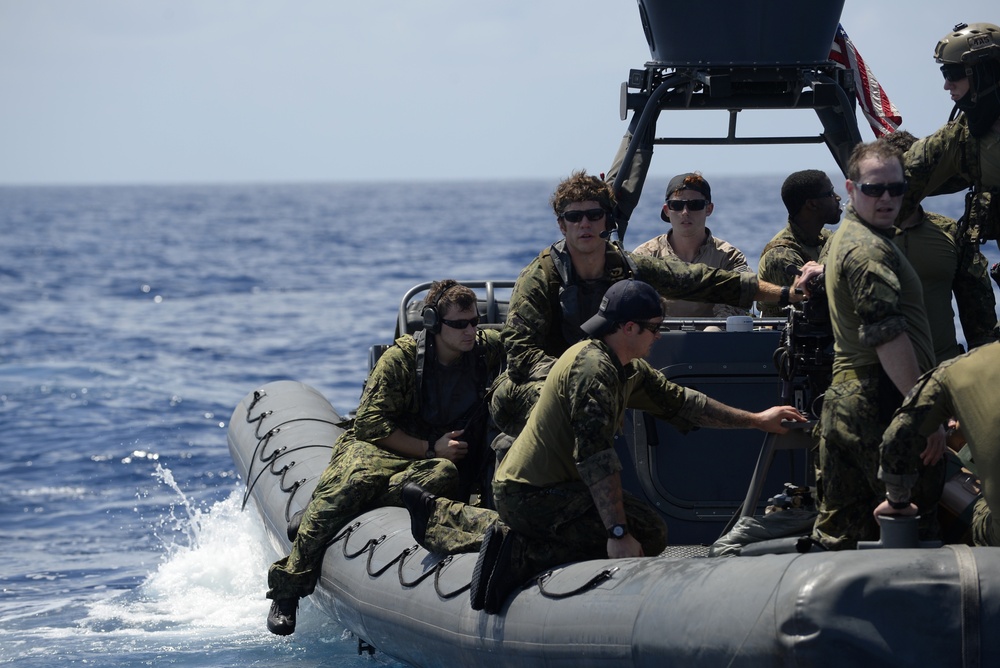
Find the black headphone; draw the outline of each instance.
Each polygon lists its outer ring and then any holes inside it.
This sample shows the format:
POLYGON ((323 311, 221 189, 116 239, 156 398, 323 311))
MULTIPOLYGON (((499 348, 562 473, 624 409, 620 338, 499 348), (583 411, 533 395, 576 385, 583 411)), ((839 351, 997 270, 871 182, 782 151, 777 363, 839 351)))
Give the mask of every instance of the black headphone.
POLYGON ((425 304, 421 312, 423 327, 425 331, 435 334, 440 333, 442 326, 437 307, 440 300, 447 291, 456 285, 458 285, 457 281, 448 279, 442 282, 440 286, 440 290, 433 303, 425 304))

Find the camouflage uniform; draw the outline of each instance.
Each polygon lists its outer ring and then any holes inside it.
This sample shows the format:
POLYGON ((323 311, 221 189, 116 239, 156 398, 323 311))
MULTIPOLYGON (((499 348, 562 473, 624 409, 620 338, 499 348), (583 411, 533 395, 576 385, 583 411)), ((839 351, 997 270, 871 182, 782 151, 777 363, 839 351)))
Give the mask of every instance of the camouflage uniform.
POLYGON ((612 283, 630 277, 629 257, 633 263, 640 279, 650 284, 663 296, 750 307, 757 290, 757 277, 749 272, 732 272, 697 264, 689 265, 675 260, 630 255, 608 242, 604 276, 594 281, 578 281, 572 274, 566 285, 562 285, 552 259, 552 254, 566 254, 564 239, 544 251, 522 271, 512 292, 507 319, 502 334, 508 365, 507 372, 499 377, 495 384, 490 409, 497 426, 509 435, 519 433, 541 390, 542 383, 555 359, 574 343, 585 337, 579 326, 596 313, 604 293, 612 283), (573 293, 575 308, 568 307, 562 298, 573 293))
POLYGON ((952 304, 952 292, 957 303, 964 333, 970 348, 995 340, 995 298, 988 274, 988 262, 975 244, 958 244, 958 225, 955 220, 935 213, 924 212, 921 208, 918 222, 910 227, 897 230, 893 240, 907 258, 920 278, 937 361, 941 362, 964 352, 956 337, 952 304))
MULTIPOLYGON (((970 134, 966 118, 963 114, 956 120, 946 124, 933 134, 918 141, 906 152, 904 162, 905 174, 909 185, 900 217, 905 218, 907 213, 914 210, 921 200, 928 196, 959 191, 974 185, 981 190, 992 192, 994 199, 1000 198, 1000 132, 992 128, 985 136, 977 139, 970 134)), ((994 230, 1000 229, 1000 221, 993 219, 992 224, 994 230)), ((994 205, 992 212, 995 219, 1000 206, 994 205)))
MULTIPOLYGON (((762 251, 757 275, 759 280, 782 286, 793 284, 795 277, 787 275, 785 268, 790 265, 798 268, 810 261, 820 262, 826 244, 832 233, 825 229, 820 230, 817 246, 807 244, 805 235, 799 227, 789 220, 787 225, 771 239, 762 251)), ((775 303, 759 302, 758 306, 763 317, 784 317, 784 308, 775 303)))
POLYGON ((893 499, 906 500, 922 474, 919 457, 926 444, 926 437, 952 416, 958 419, 971 451, 976 470, 981 480, 983 493, 976 503, 973 518, 972 535, 976 545, 1000 546, 1000 523, 994 522, 989 507, 1000 507, 1000 414, 996 407, 996 388, 1000 386, 1000 343, 994 342, 941 364, 935 370, 922 376, 911 392, 885 432, 881 446, 881 465, 879 475, 893 499))
MULTIPOLYGON (((554 365, 526 425, 494 476, 494 493, 500 518, 523 538, 513 558, 516 573, 523 578, 565 561, 607 557, 607 535, 589 487, 610 475, 620 475, 622 466, 613 446, 615 432, 623 425, 626 408, 643 410, 660 419, 667 420, 684 432, 692 427, 705 407, 705 395, 673 384, 641 358, 622 366, 604 341, 590 340, 574 344, 554 365)), ((657 555, 666 547, 666 526, 653 508, 623 492, 629 532, 640 542, 646 555, 657 555)))
MULTIPOLYGON (((528 423, 501 464, 493 481, 497 513, 438 498, 427 528, 425 545, 436 552, 478 551, 484 530, 499 518, 519 534, 512 560, 517 578, 524 579, 551 566, 570 561, 607 557, 607 534, 588 486, 612 475, 619 475, 622 467, 613 446, 615 431, 621 427, 628 407, 646 411, 684 431, 694 426, 707 401, 704 394, 673 384, 643 360, 635 360, 623 368, 606 344, 593 339, 575 344, 555 363, 528 423)), ((623 498, 629 531, 642 544, 645 555, 657 555, 666 547, 666 526, 654 509, 624 491, 623 498)))
MULTIPOLYGON (((275 599, 300 598, 313 592, 327 544, 349 520, 364 511, 383 506, 402 506, 401 489, 404 483, 412 480, 434 494, 455 498, 468 493, 467 464, 475 461, 475 454, 482 456, 485 446, 484 442, 470 443, 470 455, 458 465, 444 458, 414 459, 377 446, 373 442, 386 437, 397 429, 417 438, 435 440, 455 426, 428 421, 427 416, 441 415, 440 407, 424 405, 426 390, 417 387, 417 339, 404 335, 381 356, 367 381, 353 425, 340 436, 334 446, 330 463, 320 478, 304 514, 289 556, 274 563, 269 569, 267 598, 275 599)), ((465 377, 476 377, 477 355, 484 351, 487 376, 493 378, 504 362, 498 331, 481 329, 477 334, 477 348, 463 355, 460 362, 465 377)))
MULTIPOLYGON (((882 496, 877 479, 878 447, 883 432, 902 397, 881 368, 876 348, 904 333, 910 337, 921 371, 933 367, 933 350, 918 277, 899 249, 889 241, 891 233, 866 226, 849 204, 844 221, 828 243, 825 279, 835 343, 832 383, 825 394, 820 423, 819 474, 821 483, 819 513, 812 537, 831 549, 852 548, 858 540, 877 540, 878 529, 871 512, 882 496)), ((922 500, 926 526, 925 536, 932 535, 937 497, 932 489, 922 500)))
MULTIPOLYGON (((713 237, 710 229, 706 228, 706 238, 692 262, 733 271, 751 271, 743 253, 734 246, 723 240, 713 237)), ((736 315, 749 315, 748 310, 725 304, 716 304, 669 299, 664 314, 669 317, 726 317, 736 315)), ((676 254, 669 242, 670 233, 655 237, 632 250, 634 255, 644 255, 661 258, 671 258, 683 262, 676 254)))

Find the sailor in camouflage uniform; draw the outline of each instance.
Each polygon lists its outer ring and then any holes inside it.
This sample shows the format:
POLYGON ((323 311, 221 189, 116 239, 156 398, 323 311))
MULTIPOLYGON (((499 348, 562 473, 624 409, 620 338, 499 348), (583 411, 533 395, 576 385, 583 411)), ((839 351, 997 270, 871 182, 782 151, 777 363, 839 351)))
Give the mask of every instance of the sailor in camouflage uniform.
MULTIPOLYGON (((877 479, 878 445, 893 413, 922 372, 934 366, 934 354, 918 276, 891 238, 905 187, 900 151, 885 142, 858 145, 850 157, 846 187, 851 198, 844 221, 828 243, 825 280, 835 343, 832 382, 825 395, 820 422, 819 472, 819 511, 812 537, 829 549, 853 548, 859 540, 877 540, 878 529, 870 511, 881 495, 877 479)), ((923 477, 925 488, 918 497, 924 516, 924 537, 934 537, 936 505, 943 479, 943 462, 937 462, 934 470, 923 477)), ((943 453, 944 431, 939 428, 932 437, 943 453)))
POLYGON ((781 287, 758 281, 753 273, 728 271, 674 260, 632 255, 604 238, 616 225, 610 217, 614 204, 610 186, 580 170, 558 185, 551 201, 563 239, 543 251, 520 273, 512 293, 502 337, 507 356, 508 370, 498 378, 491 401, 491 412, 498 427, 511 437, 518 434, 538 396, 545 378, 556 358, 585 335, 579 327, 595 313, 607 289, 616 282, 628 278, 638 278, 652 285, 662 296, 749 307, 754 299, 778 300, 783 292, 781 287))
POLYGON ((971 451, 973 465, 982 483, 982 496, 975 501, 971 530, 974 544, 982 546, 1000 546, 1000 518, 993 519, 991 508, 1000 508, 1000 414, 996 407, 997 389, 1000 385, 1000 342, 994 342, 939 365, 935 370, 922 376, 895 415, 884 435, 881 447, 880 479, 885 482, 886 498, 875 510, 876 514, 913 514, 918 511, 910 502, 913 488, 921 475, 926 438, 951 417, 956 419, 971 451))
MULTIPOLYGON (((836 192, 828 175, 821 170, 805 170, 791 173, 782 184, 781 197, 788 213, 788 224, 768 242, 761 253, 757 275, 759 280, 779 285, 791 285, 795 278, 785 270, 790 266, 797 269, 809 262, 823 262, 823 250, 832 233, 824 226, 837 224, 842 213, 840 196, 836 192)), ((762 302, 758 305, 763 317, 784 317, 786 307, 776 302, 762 302)))
POLYGON ((919 141, 907 151, 904 165, 910 187, 903 211, 912 211, 925 196, 971 189, 966 199, 965 230, 969 241, 997 239, 1000 234, 1000 87, 1000 27, 990 23, 960 23, 937 43, 934 55, 945 78, 944 88, 948 91, 960 115, 933 134, 919 141))
POLYGON ((414 522, 414 535, 431 551, 456 552, 481 548, 471 591, 473 608, 496 612, 513 587, 540 571, 569 561, 658 555, 666 546, 666 527, 655 510, 622 490, 620 472, 623 467, 614 449, 615 432, 622 427, 626 409, 642 410, 685 431, 693 427, 754 428, 783 434, 782 420, 805 421, 804 417, 791 406, 776 406, 756 414, 725 406, 699 392, 673 384, 644 360, 658 336, 663 314, 663 300, 649 284, 626 279, 609 287, 597 314, 583 325, 583 331, 594 338, 577 343, 564 352, 551 368, 538 401, 524 428, 499 466, 493 483, 497 512, 475 509, 424 493, 419 503, 406 503, 414 522))
MULTIPOLYGON (((976 243, 962 239, 957 221, 942 215, 926 211, 919 204, 914 212, 896 221, 897 230, 893 242, 902 250, 920 278, 937 363, 965 352, 957 340, 952 307, 952 295, 957 305, 964 334, 970 349, 995 340, 997 323, 994 292, 988 274, 988 262, 976 243)), ((881 138, 905 153, 917 140, 910 132, 900 130, 881 138)))
POLYGON ((444 497, 467 500, 477 484, 489 485, 489 475, 483 482, 484 463, 493 461, 486 442, 487 421, 486 390, 503 365, 504 357, 497 330, 478 330, 477 297, 472 290, 451 280, 434 283, 428 293, 424 310, 424 329, 411 336, 401 336, 379 359, 366 382, 353 425, 340 436, 334 446, 330 463, 322 475, 303 516, 289 555, 269 567, 267 597, 274 600, 268 618, 268 629, 283 636, 294 632, 297 600, 313 592, 329 540, 352 518, 366 510, 389 505, 402 506, 401 489, 406 481, 414 481, 444 497))

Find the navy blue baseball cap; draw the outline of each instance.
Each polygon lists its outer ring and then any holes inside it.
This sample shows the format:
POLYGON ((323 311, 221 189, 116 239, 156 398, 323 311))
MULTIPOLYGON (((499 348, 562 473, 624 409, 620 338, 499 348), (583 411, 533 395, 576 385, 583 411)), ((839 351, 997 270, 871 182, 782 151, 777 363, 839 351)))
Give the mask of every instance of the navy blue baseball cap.
POLYGON ((597 314, 582 324, 582 331, 593 337, 599 337, 611 331, 616 323, 647 321, 664 315, 660 296, 653 287, 644 282, 632 279, 617 281, 607 291, 602 300, 597 314))

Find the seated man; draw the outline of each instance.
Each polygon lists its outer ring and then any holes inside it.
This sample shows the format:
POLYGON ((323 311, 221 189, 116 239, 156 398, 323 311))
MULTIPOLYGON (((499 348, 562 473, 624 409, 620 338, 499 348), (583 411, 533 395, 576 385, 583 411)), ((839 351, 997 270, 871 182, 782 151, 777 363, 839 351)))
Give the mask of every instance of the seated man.
POLYGON ((991 508, 1000 508, 1000 490, 996 487, 1000 481, 1000 414, 995 405, 996 389, 1000 383, 1000 342, 993 342, 941 364, 937 368, 921 377, 893 418, 882 439, 879 478, 885 483, 886 497, 875 509, 875 516, 889 514, 915 515, 919 510, 911 501, 911 492, 923 470, 920 463, 928 464, 935 453, 927 447, 927 438, 952 417, 956 418, 970 449, 977 473, 981 480, 983 494, 975 503, 971 528, 974 545, 983 546, 1000 546, 1000 522, 992 516, 991 508))
POLYGON ((555 362, 525 427, 498 468, 493 485, 497 510, 478 509, 437 497, 409 483, 404 490, 404 500, 411 515, 414 537, 430 551, 453 552, 481 550, 471 588, 472 607, 496 613, 513 588, 544 569, 569 561, 658 555, 667 545, 666 527, 656 510, 622 490, 620 461, 614 449, 614 435, 629 408, 643 410, 685 431, 696 426, 724 428, 753 428, 784 434, 783 421, 806 421, 792 406, 776 406, 756 414, 726 406, 697 391, 673 384, 644 360, 658 337, 663 314, 663 301, 649 284, 627 279, 610 286, 597 313, 582 326, 592 338, 573 345, 555 362))
MULTIPOLYGON (((709 182, 698 173, 679 174, 671 179, 666 190, 665 201, 660 214, 661 219, 669 224, 671 229, 666 234, 660 235, 634 248, 633 254, 675 258, 687 263, 697 263, 733 271, 750 271, 744 254, 738 249, 722 239, 714 237, 706 225, 707 218, 714 210, 709 182)), ((726 317, 734 315, 748 315, 748 310, 727 304, 697 302, 667 299, 666 315, 672 317, 726 317)))
POLYGON ((486 392, 505 360, 496 330, 478 330, 477 296, 471 289, 450 279, 434 283, 426 295, 423 331, 401 337, 380 357, 368 379, 352 426, 335 442, 330 463, 321 478, 304 513, 289 555, 269 568, 267 597, 274 600, 267 619, 268 630, 283 636, 294 632, 298 599, 313 593, 328 542, 349 520, 364 511, 383 506, 402 505, 400 494, 404 483, 412 480, 447 498, 468 500, 488 461, 486 438, 488 415, 485 409, 486 392))
MULTIPOLYGON (((788 214, 788 224, 770 240, 762 251, 757 274, 759 279, 780 285, 791 285, 796 277, 787 273, 787 267, 791 266, 798 269, 810 261, 819 262, 831 233, 823 227, 837 224, 842 213, 840 196, 836 192, 828 175, 820 170, 803 170, 790 174, 782 184, 781 198, 788 214)), ((759 307, 763 317, 784 317, 784 306, 776 302, 760 302, 759 307)))
POLYGON ((508 367, 497 381, 490 408, 497 426, 510 437, 519 434, 536 399, 549 369, 559 355, 585 336, 580 325, 596 313, 607 289, 614 283, 627 278, 640 279, 652 285, 662 296, 713 303, 724 303, 748 308, 754 300, 779 301, 782 297, 800 302, 801 296, 782 287, 759 281, 752 272, 733 272, 697 264, 686 264, 675 259, 633 255, 605 238, 616 226, 610 215, 615 203, 609 184, 580 170, 559 184, 550 201, 563 238, 544 250, 520 273, 511 295, 507 319, 502 332, 508 367))

